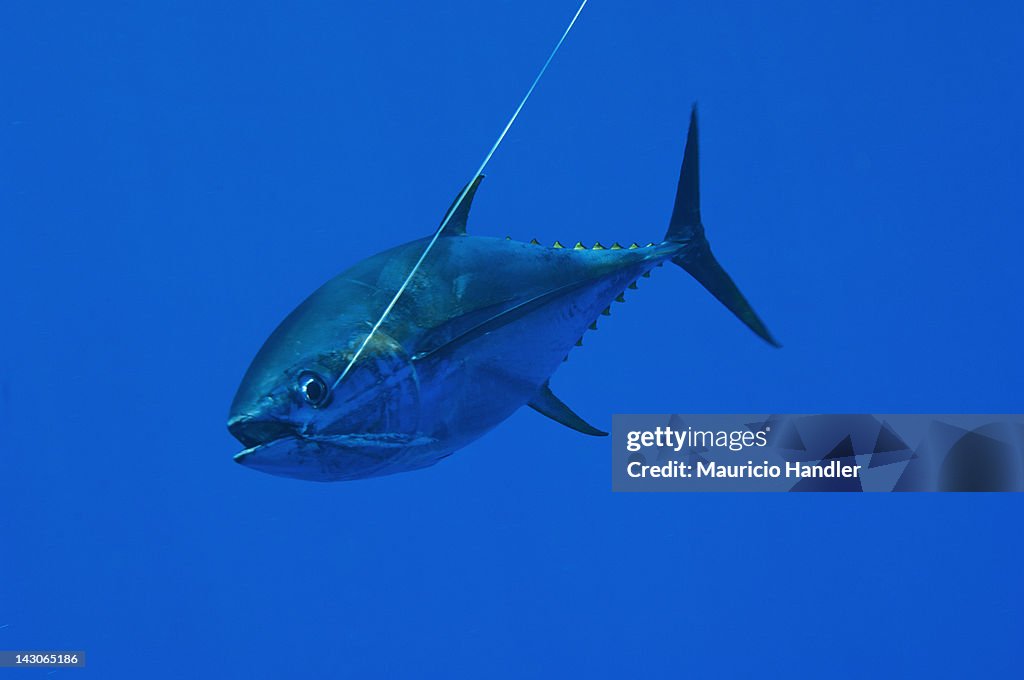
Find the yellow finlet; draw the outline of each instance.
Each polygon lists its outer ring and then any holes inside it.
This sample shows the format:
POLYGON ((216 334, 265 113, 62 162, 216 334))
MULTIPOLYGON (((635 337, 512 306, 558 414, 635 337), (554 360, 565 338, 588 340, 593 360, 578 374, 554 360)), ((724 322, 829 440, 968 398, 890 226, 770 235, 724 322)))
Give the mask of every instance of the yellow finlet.
POLYGON ((610 311, 610 306, 602 310, 601 314, 606 316, 610 316, 611 312, 610 311))
POLYGON ((595 250, 606 250, 605 246, 603 246, 600 242, 596 242, 592 249, 595 250))
POLYGON ((559 242, 561 241, 556 240, 553 245, 552 247, 556 249, 561 249, 565 247, 559 242))
POLYGON ((612 250, 617 250, 622 249, 622 247, 618 242, 614 242, 612 246, 609 248, 612 250))
POLYGON ((636 281, 632 281, 627 287, 632 290, 636 290, 638 287, 636 281))
POLYGON ((620 293, 615 299, 616 302, 620 302, 621 303, 625 302, 624 295, 623 293, 620 293))
POLYGON ((578 339, 575 345, 575 346, 579 347, 583 345, 582 341, 582 337, 578 339))
POLYGON ((639 245, 635 242, 634 242, 627 248, 630 249, 635 249, 639 248, 639 245))
POLYGON ((598 328, 596 320, 590 324, 588 328, 591 330, 595 330, 595 332, 598 328))
POLYGON ((586 248, 582 243, 581 241, 577 241, 573 248, 575 250, 585 250, 586 248))
POLYGON ((532 245, 540 245, 540 244, 538 240, 534 238, 529 242, 532 245))

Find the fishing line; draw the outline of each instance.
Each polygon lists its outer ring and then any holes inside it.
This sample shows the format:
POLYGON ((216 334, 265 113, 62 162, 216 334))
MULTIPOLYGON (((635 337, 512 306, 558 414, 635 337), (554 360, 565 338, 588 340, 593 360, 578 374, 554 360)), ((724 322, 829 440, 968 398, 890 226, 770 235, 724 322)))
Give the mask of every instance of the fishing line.
POLYGON ((407 276, 382 314, 350 360, 344 370, 332 386, 332 391, 345 378, 375 334, 386 319, 442 233, 444 229, 463 201, 477 177, 482 173, 518 116, 581 14, 588 0, 583 0, 578 9, 554 47, 505 126, 476 171, 467 183, 407 276))

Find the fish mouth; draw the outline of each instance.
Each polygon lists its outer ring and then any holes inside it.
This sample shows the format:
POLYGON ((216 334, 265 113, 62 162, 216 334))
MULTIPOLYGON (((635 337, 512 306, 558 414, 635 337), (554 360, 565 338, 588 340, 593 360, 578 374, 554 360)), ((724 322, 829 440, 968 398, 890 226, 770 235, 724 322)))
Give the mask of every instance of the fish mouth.
POLYGON ((297 436, 298 432, 293 424, 278 420, 254 418, 250 416, 243 415, 230 418, 227 425, 229 432, 245 446, 247 450, 252 450, 280 439, 297 436))
POLYGON ((258 419, 245 416, 229 419, 228 429, 246 448, 232 456, 235 463, 246 464, 249 458, 262 451, 280 450, 288 448, 314 449, 318 450, 331 449, 348 453, 355 453, 368 458, 382 460, 390 456, 394 450, 408 447, 427 446, 436 443, 436 439, 417 434, 387 433, 308 434, 299 431, 294 425, 282 421, 258 419))
POLYGON ((339 435, 296 434, 248 447, 233 456, 234 461, 247 468, 277 476, 322 482, 352 480, 394 473, 423 466, 422 457, 429 456, 438 439, 420 435, 358 433, 339 435))
POLYGON ((244 465, 249 465, 253 458, 260 458, 252 454, 262 451, 279 451, 300 446, 302 439, 297 428, 289 422, 264 418, 258 418, 247 415, 230 417, 227 425, 229 432, 246 448, 232 456, 235 462, 244 465))
POLYGON ((310 447, 311 441, 297 435, 292 436, 285 436, 248 447, 233 455, 233 460, 241 465, 248 466, 262 467, 268 465, 280 464, 295 452, 302 450, 309 452, 313 451, 315 447, 310 447))

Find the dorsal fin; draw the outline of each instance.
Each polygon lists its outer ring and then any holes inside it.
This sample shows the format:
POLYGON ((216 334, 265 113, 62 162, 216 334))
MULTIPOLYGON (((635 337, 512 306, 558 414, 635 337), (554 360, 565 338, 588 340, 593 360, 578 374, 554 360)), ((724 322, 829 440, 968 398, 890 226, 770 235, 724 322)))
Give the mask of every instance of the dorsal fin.
POLYGON ((446 219, 460 196, 465 192, 465 196, 449 220, 442 233, 445 236, 458 236, 466 234, 466 227, 473 198, 478 187, 485 175, 480 174, 468 186, 463 188, 456 196, 445 215, 446 219))
POLYGON ((582 433, 593 436, 607 436, 607 432, 602 431, 590 425, 574 412, 551 391, 549 383, 545 382, 536 396, 527 404, 533 409, 557 422, 582 433))

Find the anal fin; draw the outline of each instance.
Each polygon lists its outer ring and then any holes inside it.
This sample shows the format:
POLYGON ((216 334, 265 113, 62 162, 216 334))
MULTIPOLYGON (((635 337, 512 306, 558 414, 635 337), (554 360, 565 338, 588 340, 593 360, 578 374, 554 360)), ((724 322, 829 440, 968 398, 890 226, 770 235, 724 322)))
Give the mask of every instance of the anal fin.
POLYGON ((536 411, 565 426, 587 435, 596 436, 607 436, 607 432, 602 431, 590 425, 574 412, 551 391, 549 383, 545 382, 538 393, 528 405, 536 411))

